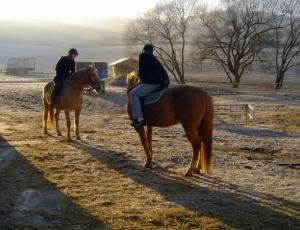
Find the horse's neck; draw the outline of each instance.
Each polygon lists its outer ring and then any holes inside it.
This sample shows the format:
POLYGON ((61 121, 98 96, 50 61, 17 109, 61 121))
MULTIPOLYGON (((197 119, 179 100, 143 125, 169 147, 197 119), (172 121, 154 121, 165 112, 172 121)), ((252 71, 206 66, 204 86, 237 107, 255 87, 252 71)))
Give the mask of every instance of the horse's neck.
POLYGON ((129 83, 127 87, 127 93, 128 93, 138 86, 138 84, 133 83, 129 83))
POLYGON ((68 85, 73 89, 71 90, 78 91, 79 94, 80 93, 82 92, 87 82, 87 73, 85 71, 81 71, 73 74, 66 80, 67 85, 68 85))

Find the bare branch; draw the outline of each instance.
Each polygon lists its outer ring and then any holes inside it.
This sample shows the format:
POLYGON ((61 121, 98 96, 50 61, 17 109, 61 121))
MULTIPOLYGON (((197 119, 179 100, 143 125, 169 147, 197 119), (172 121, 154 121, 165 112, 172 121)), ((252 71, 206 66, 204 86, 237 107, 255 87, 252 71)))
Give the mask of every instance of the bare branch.
POLYGON ((233 83, 234 87, 237 87, 244 73, 246 68, 256 61, 259 53, 262 52, 265 34, 274 29, 269 25, 270 19, 268 16, 269 10, 271 6, 268 1, 250 0, 223 0, 223 9, 208 13, 208 12, 202 9, 198 12, 198 16, 201 28, 200 33, 197 39, 195 39, 195 45, 202 48, 196 50, 202 52, 200 60, 210 59, 218 62, 223 68, 231 83, 233 83))
POLYGON ((174 77, 179 84, 185 84, 185 70, 186 60, 185 56, 187 39, 187 33, 192 19, 195 13, 197 2, 197 0, 171 0, 173 1, 158 4, 151 10, 144 15, 129 26, 126 36, 137 44, 149 43, 153 45, 159 58, 167 69, 174 77))

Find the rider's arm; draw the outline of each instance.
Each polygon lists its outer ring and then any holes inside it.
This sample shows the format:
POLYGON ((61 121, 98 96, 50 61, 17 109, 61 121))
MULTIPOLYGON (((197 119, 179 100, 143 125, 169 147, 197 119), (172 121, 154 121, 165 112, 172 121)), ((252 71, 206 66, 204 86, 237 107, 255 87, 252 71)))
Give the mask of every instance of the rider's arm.
POLYGON ((75 61, 72 60, 70 70, 70 71, 72 75, 75 71, 75 61))
POLYGON ((139 73, 140 81, 143 82, 147 82, 147 78, 149 70, 147 69, 149 69, 148 65, 147 56, 145 54, 141 54, 139 58, 139 73))
POLYGON ((63 63, 63 59, 61 57, 60 59, 56 65, 56 66, 55 70, 58 71, 60 70, 63 63))

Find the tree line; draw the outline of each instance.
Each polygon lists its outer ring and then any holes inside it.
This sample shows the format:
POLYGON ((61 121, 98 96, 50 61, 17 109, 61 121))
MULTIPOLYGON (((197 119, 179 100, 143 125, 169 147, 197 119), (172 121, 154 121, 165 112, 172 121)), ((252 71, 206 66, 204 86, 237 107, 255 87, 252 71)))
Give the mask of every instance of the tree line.
POLYGON ((133 21, 126 30, 126 37, 128 44, 134 44, 139 45, 149 43, 153 45, 158 57, 178 84, 186 84, 186 68, 189 54, 195 63, 201 63, 206 60, 210 60, 218 64, 223 69, 226 76, 233 87, 238 87, 245 72, 253 63, 260 62, 275 74, 275 86, 278 90, 282 87, 287 71, 300 64, 299 60, 300 48, 300 0, 221 0, 220 6, 213 10, 208 10, 206 6, 197 0, 173 0, 159 3, 152 9, 133 21), (187 50, 188 45, 192 47, 191 51, 187 50))

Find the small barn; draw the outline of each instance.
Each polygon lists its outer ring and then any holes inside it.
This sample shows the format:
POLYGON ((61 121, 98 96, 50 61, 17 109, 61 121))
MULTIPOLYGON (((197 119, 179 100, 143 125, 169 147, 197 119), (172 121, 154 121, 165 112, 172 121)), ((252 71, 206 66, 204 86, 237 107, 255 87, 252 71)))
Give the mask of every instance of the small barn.
POLYGON ((95 65, 95 66, 99 72, 100 77, 103 79, 108 77, 108 63, 104 62, 76 62, 76 71, 81 70, 79 69, 87 68, 85 67, 91 64, 95 65))
POLYGON ((124 58, 109 64, 112 78, 118 78, 122 77, 125 78, 129 72, 136 71, 138 70, 138 61, 132 58, 124 58))
POLYGON ((7 64, 6 73, 9 74, 27 74, 31 71, 35 71, 36 62, 36 58, 30 57, 12 57, 7 60, 7 64))

